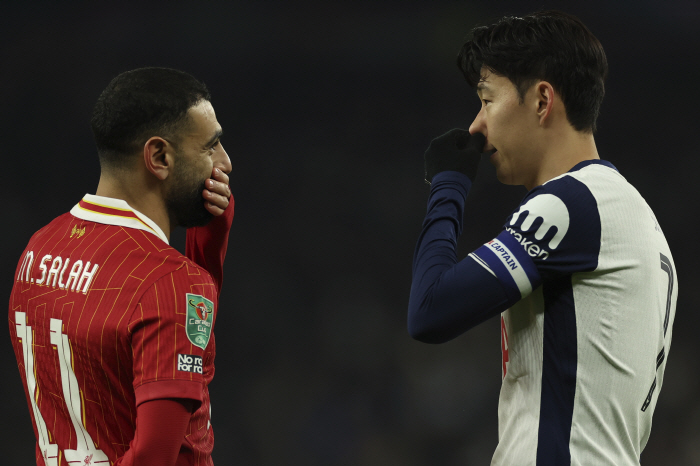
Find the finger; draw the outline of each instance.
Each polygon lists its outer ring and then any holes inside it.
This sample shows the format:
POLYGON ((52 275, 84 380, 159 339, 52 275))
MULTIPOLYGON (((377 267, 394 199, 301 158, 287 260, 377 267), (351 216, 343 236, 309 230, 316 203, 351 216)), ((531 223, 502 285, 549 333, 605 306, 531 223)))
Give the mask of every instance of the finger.
POLYGON ((212 172, 212 178, 220 182, 228 185, 229 183, 229 179, 228 175, 218 168, 214 168, 212 172))
POLYGON ((467 149, 471 149, 477 151, 478 153, 482 153, 486 140, 485 136, 481 133, 474 133, 470 138, 467 144, 467 149))
POLYGON ((211 191, 206 188, 203 192, 203 197, 207 203, 209 203, 216 207, 220 208, 223 211, 228 207, 229 203, 229 199, 228 197, 211 191))
POLYGON ((206 179, 205 188, 212 192, 223 196, 230 199, 231 193, 230 188, 228 184, 210 179, 206 179))
POLYGON ((224 209, 222 209, 219 207, 209 202, 205 202, 205 209, 215 216, 220 216, 224 213, 224 209))
POLYGON ((469 131, 459 128, 455 128, 434 139, 431 143, 432 148, 447 149, 457 148, 459 150, 463 150, 465 147, 469 138, 469 131))

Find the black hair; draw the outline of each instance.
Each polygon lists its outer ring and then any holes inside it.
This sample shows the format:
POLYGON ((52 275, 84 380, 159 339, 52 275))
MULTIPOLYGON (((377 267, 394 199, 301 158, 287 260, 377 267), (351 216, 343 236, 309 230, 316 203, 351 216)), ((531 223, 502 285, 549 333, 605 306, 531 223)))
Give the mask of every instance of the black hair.
POLYGON ((568 121, 577 131, 595 133, 596 123, 605 91, 604 84, 608 71, 607 59, 599 41, 577 17, 558 11, 541 11, 522 17, 504 17, 492 25, 473 28, 471 39, 464 44, 458 56, 457 63, 469 85, 475 87, 482 78, 482 66, 496 74, 507 78, 516 86, 522 103, 526 91, 538 80, 548 81, 561 97, 565 107, 568 121))
POLYGON ((123 167, 132 156, 139 151, 150 137, 159 136, 171 139, 173 143, 178 141, 180 131, 188 122, 187 111, 201 101, 210 101, 211 97, 205 85, 189 74, 175 69, 152 67, 132 70, 120 74, 111 81, 98 98, 92 114, 91 125, 96 144, 101 165, 112 168, 123 167))

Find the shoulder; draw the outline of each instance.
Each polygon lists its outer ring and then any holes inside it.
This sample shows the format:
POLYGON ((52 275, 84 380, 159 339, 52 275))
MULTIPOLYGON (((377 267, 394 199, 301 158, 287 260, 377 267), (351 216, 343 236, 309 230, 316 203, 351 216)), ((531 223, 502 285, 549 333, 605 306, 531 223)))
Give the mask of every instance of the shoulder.
POLYGON ((621 178, 613 168, 596 160, 597 163, 585 163, 577 165, 573 170, 551 180, 531 190, 506 222, 505 228, 542 269, 543 278, 547 278, 549 270, 556 273, 592 270, 597 266, 601 235, 601 219, 598 200, 595 194, 596 188, 591 186, 590 179, 617 177, 621 178))
MULTIPOLYGON (((214 281, 209 272, 184 255, 179 251, 169 245, 164 249, 161 244, 155 247, 149 242, 148 246, 138 252, 139 257, 150 265, 145 269, 153 269, 154 273, 149 277, 151 283, 161 280, 167 277, 178 287, 187 287, 193 285, 213 285, 214 281), (157 266, 157 270, 152 268, 157 266)), ((144 232, 143 235, 149 235, 144 232)))
POLYGON ((121 288, 125 297, 130 296, 129 302, 137 302, 157 284, 164 290, 165 283, 172 290, 182 290, 197 286, 213 286, 213 279, 207 271, 155 235, 146 231, 113 225, 96 224, 92 222, 85 222, 77 228, 85 228, 85 232, 79 240, 83 242, 75 259, 89 260, 100 267, 94 281, 96 288, 121 288))
POLYGON ((536 187, 529 192, 508 221, 512 224, 522 218, 524 224, 530 225, 540 218, 545 218, 546 222, 557 227, 559 231, 556 236, 560 239, 570 227, 572 222, 595 222, 599 215, 599 206, 603 192, 618 198, 622 192, 636 191, 618 172, 612 164, 606 161, 598 160, 590 160, 578 164, 572 170, 536 187))
POLYGON ((508 231, 526 233, 538 240, 546 240, 546 246, 550 249, 556 249, 564 240, 583 233, 589 235, 598 230, 600 224, 597 201, 588 185, 570 173, 567 173, 533 189, 529 192, 518 207, 508 219, 505 226, 508 231))
POLYGON ((68 225, 74 217, 69 213, 65 213, 55 218, 50 222, 35 232, 31 237, 30 242, 34 241, 39 240, 48 236, 52 236, 56 231, 61 229, 68 225))
POLYGON ((184 256, 174 254, 159 258, 162 266, 145 276, 143 281, 132 301, 133 305, 130 319, 132 323, 155 321, 175 321, 185 313, 199 306, 205 306, 209 312, 213 312, 214 306, 218 301, 218 294, 212 278, 208 272, 184 256))
MULTIPOLYGON (((598 203, 594 192, 601 177, 606 178, 615 177, 624 180, 617 172, 606 165, 590 163, 584 166, 578 165, 573 170, 551 180, 533 189, 529 192, 511 218, 511 222, 516 222, 521 215, 526 214, 526 221, 534 222, 537 215, 542 215, 551 223, 559 228, 559 236, 565 234, 574 218, 586 220, 593 220, 597 216, 598 203)), ((606 180, 606 184, 610 184, 610 180, 606 180)))

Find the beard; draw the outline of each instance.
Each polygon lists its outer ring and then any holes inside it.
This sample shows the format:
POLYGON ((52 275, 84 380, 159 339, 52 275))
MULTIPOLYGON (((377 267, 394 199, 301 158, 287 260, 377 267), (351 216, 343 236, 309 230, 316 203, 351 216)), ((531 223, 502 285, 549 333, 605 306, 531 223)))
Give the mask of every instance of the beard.
POLYGON ((198 176, 189 167, 183 168, 175 173, 174 180, 170 187, 166 201, 169 216, 174 219, 177 225, 187 228, 204 226, 210 222, 214 215, 205 209, 205 202, 202 194, 205 187, 206 178, 200 180, 198 176))

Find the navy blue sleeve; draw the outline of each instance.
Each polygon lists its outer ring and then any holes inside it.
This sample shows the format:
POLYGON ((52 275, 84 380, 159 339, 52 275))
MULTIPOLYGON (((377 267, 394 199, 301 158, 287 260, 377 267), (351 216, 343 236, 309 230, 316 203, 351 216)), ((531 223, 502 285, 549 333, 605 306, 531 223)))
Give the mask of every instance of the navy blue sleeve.
POLYGON ((408 309, 408 331, 413 338, 428 343, 441 343, 451 339, 504 310, 520 298, 507 295, 504 287, 492 271, 485 267, 472 256, 458 262, 456 253, 457 239, 462 232, 464 204, 471 183, 468 177, 458 172, 449 171, 437 174, 433 179, 427 212, 415 251, 413 265, 413 276, 408 309))
POLYGON ((520 205, 508 219, 502 231, 496 238, 477 249, 470 256, 481 263, 495 274, 510 296, 525 297, 541 284, 577 273, 595 270, 598 265, 601 237, 601 223, 596 199, 586 185, 572 176, 563 176, 531 190, 520 205))
POLYGON ((509 219, 499 235, 458 262, 456 254, 457 238, 462 233, 464 203, 472 182, 465 175, 455 172, 441 172, 433 180, 427 212, 414 256, 413 276, 408 313, 408 328, 412 337, 424 342, 439 343, 451 339, 513 305, 545 282, 581 272, 595 270, 598 264, 601 236, 601 223, 596 200, 586 185, 572 176, 563 176, 531 190, 509 219))

